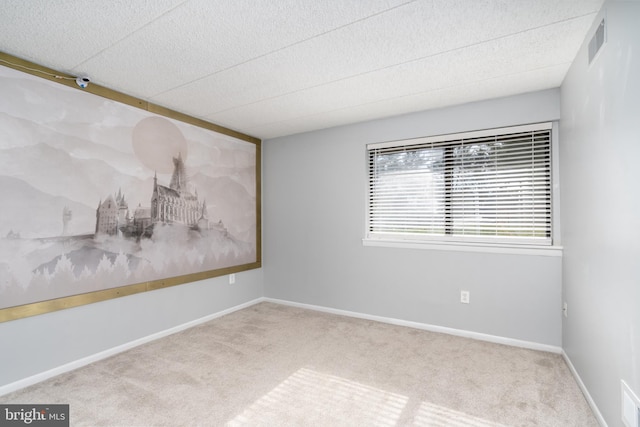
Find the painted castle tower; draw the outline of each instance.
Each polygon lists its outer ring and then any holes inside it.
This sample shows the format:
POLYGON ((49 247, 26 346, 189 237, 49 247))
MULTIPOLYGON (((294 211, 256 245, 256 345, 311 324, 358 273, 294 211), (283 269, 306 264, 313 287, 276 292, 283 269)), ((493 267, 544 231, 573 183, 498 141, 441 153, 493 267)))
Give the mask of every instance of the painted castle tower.
POLYGON ((95 233, 99 234, 116 235, 121 227, 125 225, 129 222, 129 214, 128 205, 120 189, 114 199, 110 194, 104 202, 100 201, 96 213, 96 228, 95 233))
POLYGON ((117 228, 118 222, 117 218, 118 214, 118 208, 113 196, 109 195, 104 202, 100 200, 96 213, 96 227, 95 234, 102 234, 113 235, 117 234, 117 228))
POLYGON ((154 224, 160 223, 179 224, 190 226, 194 226, 198 225, 201 219, 207 217, 206 206, 205 202, 201 204, 198 200, 197 191, 193 195, 190 190, 188 179, 183 161, 180 153, 177 158, 173 158, 174 166, 174 170, 169 187, 164 186, 157 184, 157 176, 154 176, 154 186, 151 201, 151 222, 154 224))

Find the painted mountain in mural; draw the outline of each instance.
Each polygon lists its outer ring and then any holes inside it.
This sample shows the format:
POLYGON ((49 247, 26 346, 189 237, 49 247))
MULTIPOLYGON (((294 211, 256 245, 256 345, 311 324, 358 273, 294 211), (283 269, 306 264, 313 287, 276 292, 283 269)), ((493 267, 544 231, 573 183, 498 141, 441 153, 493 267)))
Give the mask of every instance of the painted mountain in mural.
POLYGON ((53 196, 37 189, 19 179, 0 175, 0 200, 6 201, 0 211, 0 237, 6 237, 10 231, 14 233, 19 233, 22 238, 43 238, 63 235, 63 210, 67 207, 72 213, 72 217, 67 226, 67 234, 82 234, 93 233, 95 228, 95 208, 74 201, 62 196, 53 196))

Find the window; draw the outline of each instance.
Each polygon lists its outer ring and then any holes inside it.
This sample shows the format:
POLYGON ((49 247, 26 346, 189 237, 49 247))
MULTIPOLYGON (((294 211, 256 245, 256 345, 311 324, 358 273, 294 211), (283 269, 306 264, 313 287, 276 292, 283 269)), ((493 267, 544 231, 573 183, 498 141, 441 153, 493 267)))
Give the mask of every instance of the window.
POLYGON ((552 245, 551 123, 545 123, 469 133, 372 144, 368 145, 368 206, 367 239, 462 242, 532 245, 552 245))

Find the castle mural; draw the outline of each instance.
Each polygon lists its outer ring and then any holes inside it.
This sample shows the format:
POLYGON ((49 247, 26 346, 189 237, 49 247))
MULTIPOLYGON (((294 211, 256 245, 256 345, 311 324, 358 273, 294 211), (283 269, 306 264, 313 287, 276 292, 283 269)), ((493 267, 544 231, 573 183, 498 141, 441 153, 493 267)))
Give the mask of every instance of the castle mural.
MULTIPOLYGON (((177 158, 173 158, 174 168, 169 187, 158 184, 157 174, 153 179, 153 189, 150 199, 150 207, 144 207, 139 204, 132 215, 121 189, 120 188, 115 196, 109 195, 104 201, 100 201, 96 210, 96 225, 95 234, 116 235, 121 235, 138 238, 142 236, 150 237, 156 224, 167 225, 179 225, 189 227, 195 230, 208 230, 212 228, 208 215, 206 201, 199 202, 197 189, 190 190, 194 187, 190 185, 185 166, 180 153, 177 158)), ((214 227, 219 230, 226 231, 221 219, 214 227)))
POLYGON ((257 203, 256 170, 257 152, 255 144, 140 110, 0 66, 0 199, 9 201, 0 211, 0 309, 61 297, 257 262, 257 203))

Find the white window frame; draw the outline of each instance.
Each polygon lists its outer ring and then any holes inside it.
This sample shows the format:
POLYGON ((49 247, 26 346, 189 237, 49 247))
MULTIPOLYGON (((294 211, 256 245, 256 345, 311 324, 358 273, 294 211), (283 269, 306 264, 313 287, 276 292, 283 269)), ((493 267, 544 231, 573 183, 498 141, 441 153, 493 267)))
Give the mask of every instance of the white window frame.
POLYGON ((472 252, 482 252, 550 256, 562 256, 562 247, 560 243, 560 220, 558 157, 558 122, 546 122, 515 126, 410 139, 367 144, 365 151, 366 195, 364 237, 362 241, 364 246, 375 246, 401 248, 472 252), (423 236, 397 236, 389 237, 377 235, 373 236, 369 235, 369 172, 368 167, 369 149, 422 144, 428 142, 436 142, 459 139, 467 139, 492 135, 496 135, 520 132, 547 128, 551 130, 551 245, 538 245, 516 239, 509 239, 511 241, 489 240, 472 236, 449 236, 445 238, 433 235, 423 236))

